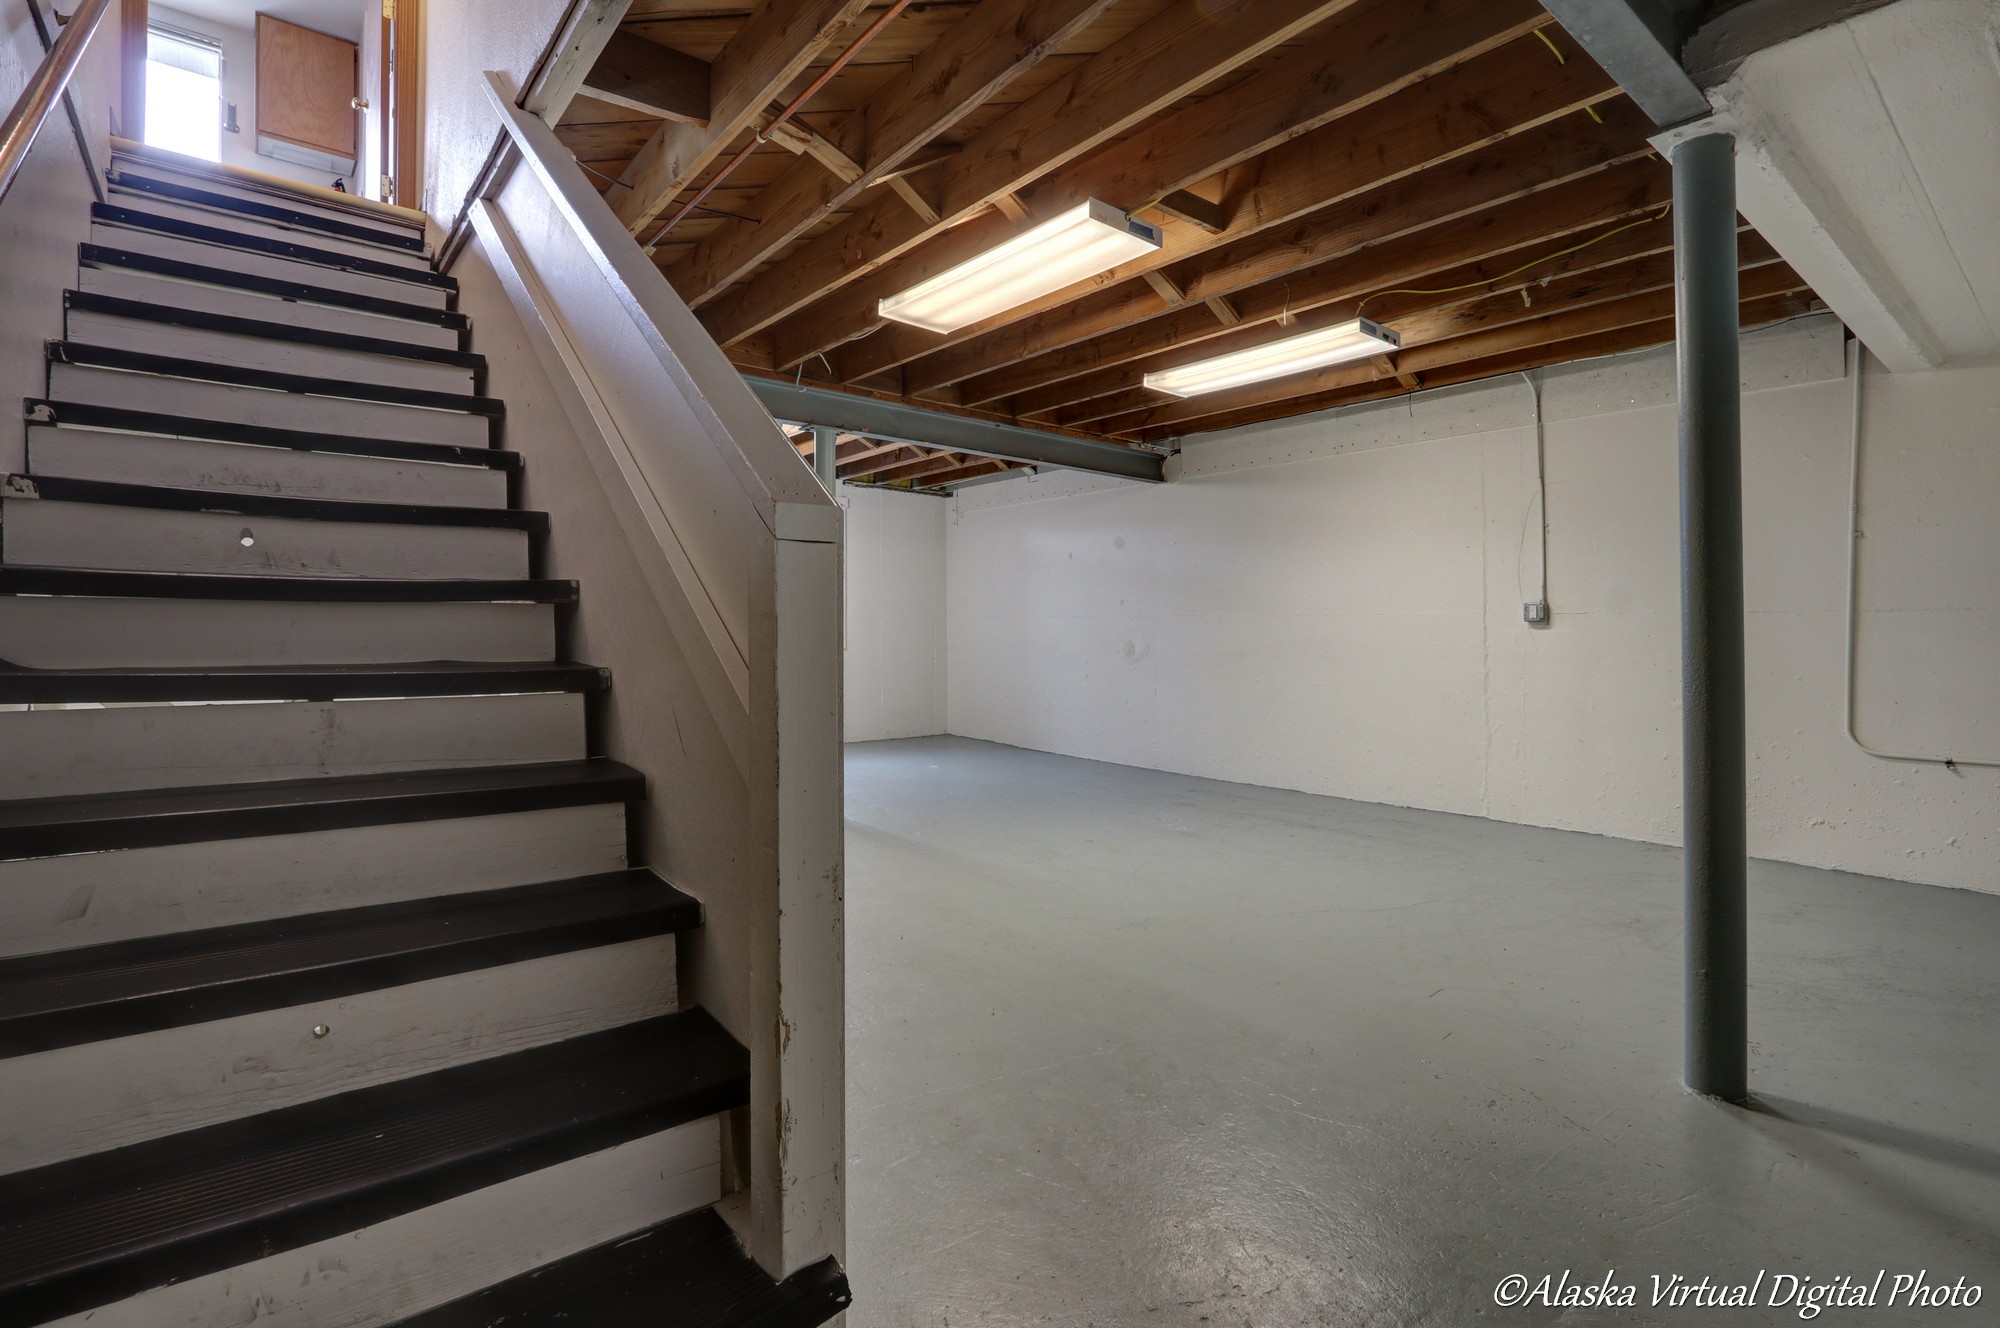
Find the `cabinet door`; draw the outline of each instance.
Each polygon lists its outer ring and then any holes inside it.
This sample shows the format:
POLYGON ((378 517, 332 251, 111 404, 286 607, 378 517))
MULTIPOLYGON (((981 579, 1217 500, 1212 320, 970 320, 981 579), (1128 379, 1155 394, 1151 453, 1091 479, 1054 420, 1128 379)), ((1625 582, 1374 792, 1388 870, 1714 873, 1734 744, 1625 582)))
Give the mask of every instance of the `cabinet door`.
POLYGON ((358 93, 358 45, 259 13, 257 17, 257 126, 259 137, 322 154, 332 162, 344 161, 351 172, 358 150, 357 113, 352 104, 358 93))

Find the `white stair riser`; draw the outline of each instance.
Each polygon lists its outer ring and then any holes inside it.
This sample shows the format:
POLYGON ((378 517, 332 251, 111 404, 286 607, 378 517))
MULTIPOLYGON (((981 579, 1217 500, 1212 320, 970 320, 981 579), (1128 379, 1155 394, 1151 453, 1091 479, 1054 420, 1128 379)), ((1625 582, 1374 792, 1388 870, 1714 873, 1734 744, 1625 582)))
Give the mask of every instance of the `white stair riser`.
POLYGON ((449 350, 459 349, 460 334, 456 330, 425 322, 326 305, 312 304, 230 287, 201 284, 121 268, 84 266, 79 271, 78 289, 88 293, 222 315, 449 350))
POLYGON ((28 427, 28 471, 34 474, 238 493, 447 506, 504 508, 508 505, 507 473, 489 468, 419 462, 40 425, 28 427))
POLYGON ((539 883, 622 869, 627 865, 624 807, 606 804, 95 853, 0 862, 0 954, 31 954, 325 911, 539 883))
POLYGON ((51 1328, 211 1328, 255 1322, 258 1328, 378 1328, 523 1272, 711 1204, 720 1196, 720 1121, 710 1117, 542 1170, 350 1233, 51 1322, 51 1328))
POLYGON ((276 206, 347 225, 364 227, 392 239, 422 238, 422 230, 341 206, 321 203, 299 193, 261 188, 223 176, 187 170, 113 154, 111 183, 121 187, 138 180, 163 182, 256 203, 276 206))
POLYGON ((674 936, 663 935, 459 973, 343 997, 0 1060, 0 1173, 8 1173, 240 1118, 671 1013, 676 1009, 674 936))
POLYGON ((122 598, 0 596, 0 659, 28 668, 197 667, 292 664, 370 664, 449 660, 487 662, 554 660, 553 605, 522 603, 338 603, 122 598))
POLYGON ((95 222, 91 228, 90 243, 202 266, 323 287, 442 310, 448 307, 448 291, 428 284, 348 271, 342 268, 249 251, 237 247, 190 240, 140 227, 95 222))
POLYGON ((529 534, 520 530, 249 516, 31 499, 8 499, 0 504, 0 546, 6 564, 115 570, 382 579, 523 578, 529 574, 529 534))
POLYGON ((50 396, 56 400, 162 413, 215 421, 373 439, 485 447, 491 444, 488 418, 460 412, 394 404, 314 396, 59 363, 50 366, 50 396))
POLYGON ((0 765, 0 799, 52 797, 136 790, 584 759, 586 752, 583 697, 575 694, 518 695, 231 704, 127 705, 101 709, 46 709, 0 712, 0 747, 10 758, 0 765))
POLYGON ((226 208, 209 208, 158 196, 112 187, 108 201, 117 206, 195 224, 221 228, 238 234, 301 244, 354 257, 420 271, 428 270, 428 259, 419 253, 326 233, 322 231, 249 216, 226 208))
POLYGON ((474 389, 474 372, 469 368, 388 355, 317 346, 257 336, 225 332, 70 309, 65 318, 67 339, 78 343, 252 369, 430 391, 471 395, 474 389))

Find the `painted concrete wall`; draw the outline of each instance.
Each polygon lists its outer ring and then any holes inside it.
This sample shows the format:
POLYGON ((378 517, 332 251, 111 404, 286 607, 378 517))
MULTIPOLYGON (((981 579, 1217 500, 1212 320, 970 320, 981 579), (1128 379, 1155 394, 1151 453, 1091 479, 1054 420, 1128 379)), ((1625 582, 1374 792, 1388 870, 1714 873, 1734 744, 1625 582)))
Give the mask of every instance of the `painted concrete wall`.
POLYGON ((846 510, 845 627, 844 635, 846 740, 850 742, 933 735, 947 732, 945 599, 946 517, 948 502, 942 498, 843 485, 840 497, 846 510))
MULTIPOLYGON (((947 532, 950 732, 1140 766, 1671 844, 1679 839, 1679 650, 1675 435, 1671 356, 1657 352, 1549 371, 1545 381, 1550 627, 1527 627, 1520 615, 1537 582, 1531 392, 1519 378, 1192 441, 1163 487, 1051 476, 965 490, 947 532)), ((1837 323, 1817 318, 1746 339, 1746 475, 1753 854, 1939 884, 2000 891, 2000 771, 1876 760, 1843 733, 1843 661, 1850 398, 1837 323)), ((2000 757, 2000 534, 2000 363, 1917 376, 1870 374, 1863 526, 1860 729, 1872 742, 1934 755, 2000 757)))

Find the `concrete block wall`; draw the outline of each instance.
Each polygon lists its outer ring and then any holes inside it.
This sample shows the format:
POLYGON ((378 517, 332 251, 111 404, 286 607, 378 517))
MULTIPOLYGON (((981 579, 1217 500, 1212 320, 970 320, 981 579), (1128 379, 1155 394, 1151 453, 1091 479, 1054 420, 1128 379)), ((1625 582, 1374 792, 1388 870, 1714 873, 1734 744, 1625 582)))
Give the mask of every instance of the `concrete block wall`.
MULTIPOLYGON (((1679 839, 1679 651, 1675 433, 1671 352, 1659 351, 1549 370, 1543 376, 1550 626, 1522 622, 1538 581, 1532 394, 1520 377, 1191 440, 1162 487, 1055 474, 970 488, 943 506, 942 538, 898 506, 926 500, 852 491, 849 544, 906 570, 942 552, 942 591, 911 582, 893 598, 912 624, 940 606, 945 619, 945 732, 1149 768, 1665 843, 1679 839)), ((1850 388, 1838 322, 1824 317, 1751 334, 1744 349, 1753 854, 1946 886, 2000 891, 2000 770, 1876 759, 1847 739, 1843 709, 1850 388)), ((1869 374, 1857 727, 1872 745, 1930 755, 2000 758, 2000 688, 1992 683, 2000 603, 2000 363, 1918 375, 1869 374)), ((849 653, 907 691, 933 668, 927 651, 892 647, 883 626, 851 611, 849 653)), ((875 714, 858 716, 850 671, 850 740, 891 733, 875 714)), ((850 605, 867 591, 850 566, 850 605)))

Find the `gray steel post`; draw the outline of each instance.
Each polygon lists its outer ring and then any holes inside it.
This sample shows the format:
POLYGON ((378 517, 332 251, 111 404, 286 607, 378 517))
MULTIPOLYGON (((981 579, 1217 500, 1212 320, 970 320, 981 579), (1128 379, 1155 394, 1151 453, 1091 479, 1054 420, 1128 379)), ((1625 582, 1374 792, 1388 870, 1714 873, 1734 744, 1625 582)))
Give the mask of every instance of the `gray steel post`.
POLYGON ((830 493, 837 493, 837 447, 838 431, 830 426, 814 425, 813 429, 814 439, 813 466, 817 476, 830 493))
POLYGON ((1673 147, 1682 541, 1684 869, 1686 928, 1686 1085, 1694 1091, 1737 1103, 1747 1098, 1746 777, 1738 272, 1733 136, 1720 132, 1690 138, 1673 147))

